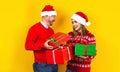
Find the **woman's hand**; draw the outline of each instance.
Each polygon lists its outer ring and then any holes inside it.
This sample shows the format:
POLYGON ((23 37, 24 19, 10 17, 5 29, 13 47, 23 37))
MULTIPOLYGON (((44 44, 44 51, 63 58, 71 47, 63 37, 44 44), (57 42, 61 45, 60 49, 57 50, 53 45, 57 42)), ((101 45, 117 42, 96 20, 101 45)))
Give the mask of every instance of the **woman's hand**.
POLYGON ((88 58, 88 56, 78 56, 84 59, 88 58))

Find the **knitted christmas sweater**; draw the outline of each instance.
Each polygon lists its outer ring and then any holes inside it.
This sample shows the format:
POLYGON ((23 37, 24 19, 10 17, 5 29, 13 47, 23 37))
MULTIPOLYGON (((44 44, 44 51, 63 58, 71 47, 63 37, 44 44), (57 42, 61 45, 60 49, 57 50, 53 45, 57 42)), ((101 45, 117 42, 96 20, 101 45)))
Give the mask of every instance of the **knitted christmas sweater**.
MULTIPOLYGON (((75 70, 75 72, 90 72, 90 68, 91 60, 95 57, 91 56, 87 57, 88 58, 84 58, 76 56, 71 60, 69 61, 67 67, 68 69, 75 70)), ((71 38, 68 42, 68 43, 72 43, 74 46, 77 42, 77 44, 96 44, 95 38, 94 35, 89 32, 84 36, 83 35, 82 37, 80 32, 78 32, 76 37, 71 37, 71 38)), ((68 33, 72 36, 73 34, 73 32, 68 33)))
POLYGON ((28 34, 26 40, 25 46, 26 50, 32 50, 34 54, 34 60, 35 62, 46 63, 46 57, 45 50, 46 50, 44 46, 44 42, 53 34, 54 34, 54 32, 50 27, 46 28, 40 23, 42 22, 39 22, 37 23, 30 28, 28 32, 28 34))

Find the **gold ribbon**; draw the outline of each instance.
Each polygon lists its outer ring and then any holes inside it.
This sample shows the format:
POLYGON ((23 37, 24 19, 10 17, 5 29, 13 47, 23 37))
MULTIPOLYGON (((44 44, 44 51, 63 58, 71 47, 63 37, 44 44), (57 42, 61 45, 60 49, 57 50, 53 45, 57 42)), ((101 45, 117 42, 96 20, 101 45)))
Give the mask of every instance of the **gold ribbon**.
POLYGON ((87 54, 88 44, 85 44, 84 47, 84 55, 87 56, 87 54))

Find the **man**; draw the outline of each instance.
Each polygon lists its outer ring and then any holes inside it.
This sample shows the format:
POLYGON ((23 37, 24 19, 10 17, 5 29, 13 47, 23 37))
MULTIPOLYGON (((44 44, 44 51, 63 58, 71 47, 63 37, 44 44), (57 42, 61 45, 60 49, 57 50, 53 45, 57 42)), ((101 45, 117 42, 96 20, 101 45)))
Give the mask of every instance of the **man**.
POLYGON ((48 44, 49 40, 47 40, 53 33, 54 35, 54 32, 52 28, 49 27, 53 24, 54 20, 55 22, 56 12, 53 8, 54 7, 50 5, 46 5, 43 9, 41 13, 42 19, 42 21, 37 23, 30 28, 28 32, 28 34, 26 40, 25 46, 26 50, 32 50, 34 53, 34 59, 35 57, 34 61, 35 61, 33 65, 34 72, 58 72, 58 65, 54 64, 47 64, 46 61, 46 57, 45 50, 48 49, 52 49, 53 47, 49 45, 48 44))

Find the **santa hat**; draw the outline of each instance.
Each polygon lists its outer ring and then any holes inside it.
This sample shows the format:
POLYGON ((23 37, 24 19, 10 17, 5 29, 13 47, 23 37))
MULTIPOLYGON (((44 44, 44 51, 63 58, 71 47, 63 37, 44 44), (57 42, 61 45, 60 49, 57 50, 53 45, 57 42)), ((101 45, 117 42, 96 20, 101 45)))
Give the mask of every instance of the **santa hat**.
POLYGON ((41 13, 41 16, 45 16, 46 15, 50 16, 55 15, 56 17, 56 11, 52 8, 54 7, 50 5, 46 5, 43 9, 41 13))
POLYGON ((87 17, 84 13, 80 12, 77 12, 74 14, 73 15, 71 18, 75 20, 79 23, 83 25, 88 26, 90 25, 90 22, 88 22, 88 18, 87 17))

